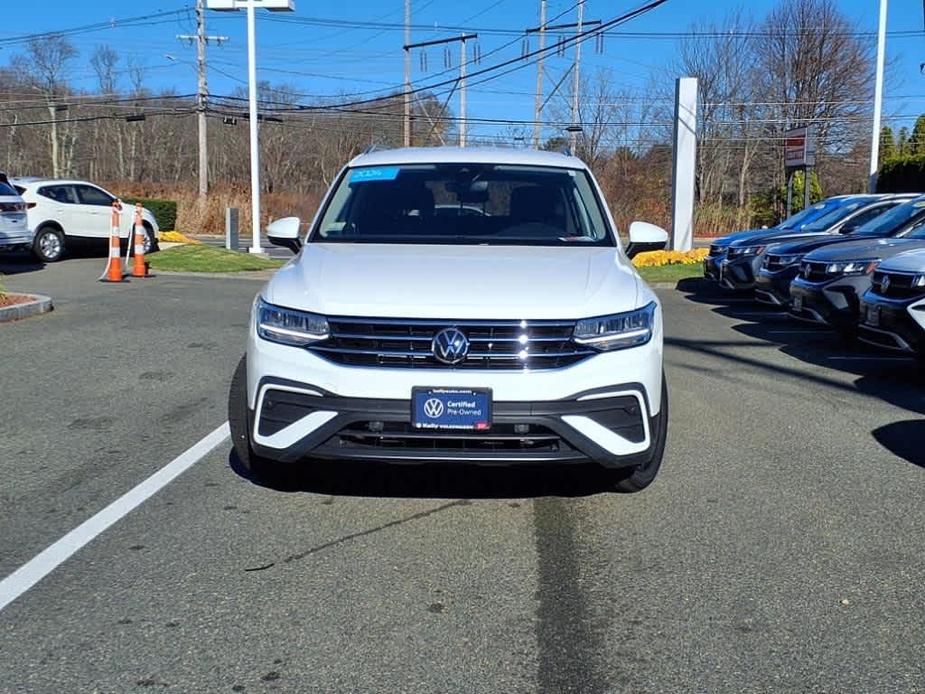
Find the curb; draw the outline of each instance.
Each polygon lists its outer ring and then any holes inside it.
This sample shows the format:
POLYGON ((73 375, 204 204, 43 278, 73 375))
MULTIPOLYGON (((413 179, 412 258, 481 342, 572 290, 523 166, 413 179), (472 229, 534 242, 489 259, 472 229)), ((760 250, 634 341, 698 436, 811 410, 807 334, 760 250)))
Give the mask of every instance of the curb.
POLYGON ((53 303, 51 298, 47 296, 34 294, 19 294, 22 296, 27 296, 33 299, 27 302, 6 307, 0 308, 0 322, 5 322, 23 319, 51 311, 53 308, 53 303))

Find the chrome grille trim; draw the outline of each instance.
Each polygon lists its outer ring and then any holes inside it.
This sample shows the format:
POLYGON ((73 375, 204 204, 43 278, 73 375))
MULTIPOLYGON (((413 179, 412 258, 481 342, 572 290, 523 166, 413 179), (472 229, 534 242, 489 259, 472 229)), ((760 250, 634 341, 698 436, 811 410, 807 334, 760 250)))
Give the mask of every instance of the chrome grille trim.
POLYGON ((596 354, 597 350, 572 342, 572 335, 576 321, 546 320, 461 320, 328 317, 330 338, 310 345, 306 349, 332 362, 352 366, 403 368, 532 370, 554 369, 569 366, 596 354), (453 327, 460 329, 469 340, 470 350, 465 359, 454 366, 437 361, 432 352, 432 341, 438 331, 453 327))
POLYGON ((916 277, 922 273, 874 270, 872 281, 872 293, 889 298, 900 299, 913 298, 925 294, 925 287, 914 287, 913 283, 916 277), (885 292, 882 285, 884 278, 888 276, 890 280, 888 287, 885 292))

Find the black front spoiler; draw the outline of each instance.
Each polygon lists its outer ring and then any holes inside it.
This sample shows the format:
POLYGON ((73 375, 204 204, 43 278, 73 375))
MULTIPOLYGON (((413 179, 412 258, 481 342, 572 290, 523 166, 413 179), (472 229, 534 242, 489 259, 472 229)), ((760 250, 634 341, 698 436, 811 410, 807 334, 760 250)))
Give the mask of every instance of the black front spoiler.
POLYGON ((408 463, 444 462, 481 464, 550 463, 595 463, 612 468, 632 467, 648 462, 652 454, 658 416, 646 418, 650 408, 645 388, 639 383, 620 384, 577 394, 562 400, 530 402, 493 402, 492 429, 485 432, 420 430, 411 428, 411 401, 403 400, 340 397, 310 385, 268 378, 261 381, 259 392, 264 392, 260 423, 256 421, 255 412, 249 410, 249 428, 252 448, 257 455, 279 462, 292 463, 308 459, 386 461, 408 463), (585 416, 631 442, 643 443, 647 424, 649 439, 646 450, 630 455, 615 455, 561 420, 568 415, 585 416), (253 439, 254 428, 266 437, 313 411, 337 412, 334 417, 287 448, 281 449, 261 445, 253 439), (273 384, 320 392, 322 396, 306 395, 299 403, 297 394, 287 393, 269 416, 265 403, 274 396, 273 384), (635 395, 607 396, 583 400, 578 399, 590 395, 626 390, 642 393, 644 409, 635 395), (531 447, 537 437, 549 440, 549 446, 531 447))

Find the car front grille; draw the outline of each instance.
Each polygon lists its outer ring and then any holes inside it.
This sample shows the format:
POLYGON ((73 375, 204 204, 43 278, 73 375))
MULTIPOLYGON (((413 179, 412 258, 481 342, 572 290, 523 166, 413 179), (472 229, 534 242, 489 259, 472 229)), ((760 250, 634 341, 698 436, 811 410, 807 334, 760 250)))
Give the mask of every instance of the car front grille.
POLYGON ((912 298, 925 295, 925 287, 914 287, 913 283, 918 274, 880 271, 875 271, 872 280, 872 293, 889 298, 900 299, 912 298))
POLYGON ((783 269, 788 266, 781 262, 781 258, 785 256, 772 255, 768 254, 763 261, 763 267, 768 270, 775 272, 783 269))
POLYGON ((332 362, 353 366, 411 368, 519 370, 552 369, 572 365, 596 353, 593 349, 577 344, 571 340, 576 321, 504 321, 334 318, 328 318, 330 333, 328 340, 307 347, 311 351, 332 362), (456 364, 446 364, 435 357, 432 344, 436 334, 445 328, 458 328, 470 342, 466 358, 456 364))
POLYGON ((807 261, 801 265, 800 276, 804 279, 810 282, 822 282, 833 278, 834 276, 826 273, 827 263, 807 261))

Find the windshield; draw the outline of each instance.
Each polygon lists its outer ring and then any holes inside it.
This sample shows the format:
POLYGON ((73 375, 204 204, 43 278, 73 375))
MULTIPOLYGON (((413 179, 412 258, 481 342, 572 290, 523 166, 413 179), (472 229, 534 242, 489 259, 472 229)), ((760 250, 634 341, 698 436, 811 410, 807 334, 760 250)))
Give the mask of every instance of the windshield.
POLYGON ((557 246, 577 244, 611 246, 615 244, 587 172, 577 170, 546 167, 468 164, 353 167, 342 177, 310 239, 314 242, 509 245, 557 246))
POLYGON ((894 234, 915 218, 925 216, 925 200, 917 200, 899 205, 858 228, 854 233, 855 236, 884 237, 894 234))
POLYGON ((857 202, 846 205, 843 205, 826 212, 803 227, 804 231, 826 231, 853 213, 865 204, 864 202, 857 202))
POLYGON ((813 220, 831 210, 838 205, 838 200, 831 200, 816 204, 795 214, 781 222, 777 227, 779 229, 799 229, 805 224, 813 220))

